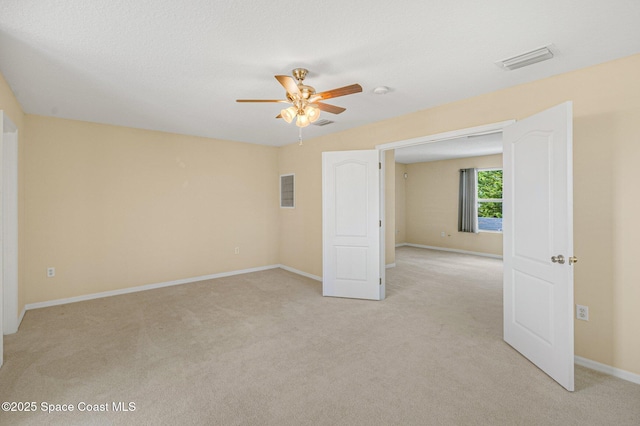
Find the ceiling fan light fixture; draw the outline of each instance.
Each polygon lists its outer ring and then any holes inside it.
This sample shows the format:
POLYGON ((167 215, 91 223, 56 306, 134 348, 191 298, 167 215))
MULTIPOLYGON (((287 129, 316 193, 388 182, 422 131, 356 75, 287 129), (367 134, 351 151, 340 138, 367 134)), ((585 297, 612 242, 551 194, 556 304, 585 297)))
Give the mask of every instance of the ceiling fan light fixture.
POLYGON ((308 105, 305 109, 305 114, 308 118, 309 122, 312 123, 319 119, 320 114, 320 111, 318 107, 312 105, 308 105))
POLYGON ((309 119, 306 115, 302 114, 301 115, 299 114, 297 119, 296 121, 296 125, 299 127, 306 127, 310 124, 310 120, 309 119))
POLYGON ((297 109, 293 106, 287 108, 282 110, 281 113, 282 118, 288 123, 291 123, 296 116, 297 114, 297 109))

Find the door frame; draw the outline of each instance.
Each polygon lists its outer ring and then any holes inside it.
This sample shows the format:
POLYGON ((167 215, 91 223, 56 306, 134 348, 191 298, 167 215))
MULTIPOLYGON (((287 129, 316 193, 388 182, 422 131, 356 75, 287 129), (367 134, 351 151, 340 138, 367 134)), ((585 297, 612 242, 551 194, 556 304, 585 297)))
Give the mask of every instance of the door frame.
POLYGON ((19 136, 18 128, 4 112, 0 110, 0 198, 0 230, 1 234, 0 249, 0 266, 0 331, 4 334, 12 334, 17 332, 19 324, 18 307, 18 150, 19 136))
MULTIPOLYGON (((386 229, 385 210, 386 203, 385 196, 385 185, 386 181, 385 170, 385 152, 387 151, 419 145, 445 141, 470 136, 476 136, 495 133, 502 133, 504 128, 516 122, 514 119, 473 127, 429 135, 377 145, 374 147, 380 151, 379 156, 382 164, 380 174, 380 213, 382 221, 380 246, 381 254, 381 269, 385 269, 386 262, 385 255, 386 243, 384 238, 386 229)), ((386 284, 385 279, 383 274, 383 284, 386 284)))

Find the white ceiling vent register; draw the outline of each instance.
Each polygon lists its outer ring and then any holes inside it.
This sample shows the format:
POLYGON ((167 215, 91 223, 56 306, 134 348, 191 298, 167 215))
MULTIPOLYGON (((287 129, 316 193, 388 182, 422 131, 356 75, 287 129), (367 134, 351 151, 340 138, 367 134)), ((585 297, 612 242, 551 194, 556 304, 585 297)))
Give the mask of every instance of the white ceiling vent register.
POLYGON ((318 126, 323 126, 328 125, 333 123, 335 122, 327 119, 320 119, 311 124, 318 126))
POLYGON ((499 67, 508 70, 513 70, 527 66, 532 64, 550 59, 554 57, 553 52, 546 46, 541 48, 496 62, 499 67))

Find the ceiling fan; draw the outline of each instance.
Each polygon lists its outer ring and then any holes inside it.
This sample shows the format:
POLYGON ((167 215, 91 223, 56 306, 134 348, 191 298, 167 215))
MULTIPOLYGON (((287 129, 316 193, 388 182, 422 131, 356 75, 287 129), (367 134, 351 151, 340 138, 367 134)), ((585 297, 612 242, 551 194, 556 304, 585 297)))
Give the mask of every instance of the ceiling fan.
POLYGON ((284 75, 276 75, 275 77, 278 81, 286 90, 286 99, 280 100, 268 100, 238 99, 237 102, 269 102, 288 103, 293 105, 285 109, 275 118, 283 118, 287 123, 291 123, 295 117, 297 127, 305 127, 314 122, 318 119, 321 110, 335 114, 339 114, 345 111, 345 108, 324 103, 319 101, 347 95, 362 92, 362 88, 359 84, 355 84, 323 92, 317 93, 313 87, 303 84, 304 80, 309 70, 302 68, 297 68, 291 71, 294 78, 284 75))

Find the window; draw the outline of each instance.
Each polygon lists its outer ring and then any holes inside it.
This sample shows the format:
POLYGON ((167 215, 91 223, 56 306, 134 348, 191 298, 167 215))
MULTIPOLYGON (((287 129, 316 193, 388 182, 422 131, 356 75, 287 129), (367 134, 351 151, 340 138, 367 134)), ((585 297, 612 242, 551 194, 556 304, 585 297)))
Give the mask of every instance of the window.
POLYGON ((500 169, 479 169, 477 172, 477 207, 478 227, 479 231, 502 232, 502 207, 503 171, 500 169))
POLYGON ((280 208, 295 208, 294 174, 290 174, 288 175, 280 175, 280 208))

